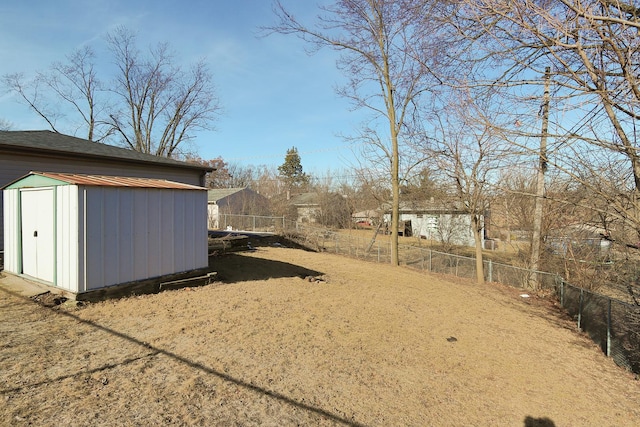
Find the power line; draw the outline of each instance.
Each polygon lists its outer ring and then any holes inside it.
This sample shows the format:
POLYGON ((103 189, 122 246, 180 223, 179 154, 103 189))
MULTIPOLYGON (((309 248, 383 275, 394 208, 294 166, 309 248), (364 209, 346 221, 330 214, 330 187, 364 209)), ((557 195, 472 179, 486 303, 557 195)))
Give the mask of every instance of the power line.
MULTIPOLYGON (((277 158, 284 158, 282 153, 272 154, 251 156, 228 158, 222 160, 229 161, 245 161, 254 159, 277 158)), ((342 146, 312 150, 302 152, 302 151, 297 152, 300 156, 320 153, 334 151, 338 151, 342 149, 351 147, 351 145, 342 145, 342 146)))

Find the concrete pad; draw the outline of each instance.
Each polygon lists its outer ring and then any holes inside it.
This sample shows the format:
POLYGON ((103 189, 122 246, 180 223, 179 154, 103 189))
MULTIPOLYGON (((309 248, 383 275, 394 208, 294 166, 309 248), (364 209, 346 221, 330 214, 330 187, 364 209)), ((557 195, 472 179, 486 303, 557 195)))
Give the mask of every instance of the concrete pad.
POLYGON ((0 275, 0 288, 1 288, 17 295, 20 295, 29 298, 49 291, 56 293, 51 287, 34 281, 29 280, 21 276, 17 276, 1 270, 0 275))

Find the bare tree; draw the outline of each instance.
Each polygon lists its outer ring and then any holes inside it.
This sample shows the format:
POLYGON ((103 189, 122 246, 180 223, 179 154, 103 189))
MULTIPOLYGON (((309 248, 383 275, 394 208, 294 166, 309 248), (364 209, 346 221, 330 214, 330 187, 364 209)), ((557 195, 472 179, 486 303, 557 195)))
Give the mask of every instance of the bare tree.
POLYGON ((61 132, 64 127, 73 127, 73 135, 81 128, 89 140, 108 141, 118 137, 123 145, 136 151, 169 157, 189 154, 187 144, 196 131, 211 128, 221 108, 213 87, 211 72, 202 60, 184 71, 172 55, 168 44, 160 44, 146 55, 136 48, 136 35, 124 27, 120 27, 107 36, 107 41, 113 55, 113 60, 119 72, 107 92, 104 82, 112 79, 109 75, 99 79, 95 64, 95 54, 90 45, 80 48, 67 57, 67 62, 55 62, 47 72, 38 72, 34 78, 27 78, 22 72, 3 76, 4 84, 45 121, 54 132, 61 132))
POLYGON ((58 133, 57 127, 57 121, 62 115, 56 107, 52 107, 51 103, 43 93, 47 91, 42 89, 43 85, 40 78, 27 79, 23 73, 12 73, 3 76, 3 84, 11 91, 17 94, 18 98, 25 103, 39 116, 46 121, 52 131, 58 133))
POLYGON ((4 84, 15 93, 37 114, 47 122, 53 131, 58 132, 56 121, 67 116, 65 107, 70 107, 70 121, 74 123, 75 130, 82 129, 86 132, 86 139, 100 141, 108 137, 111 133, 111 129, 105 121, 106 106, 99 103, 105 99, 98 95, 104 90, 95 70, 95 55, 93 49, 89 46, 83 46, 66 57, 66 62, 54 62, 46 72, 38 72, 33 80, 28 80, 21 73, 4 76, 4 84))
POLYGON ((458 90, 449 92, 448 102, 442 110, 434 113, 434 136, 429 139, 428 149, 440 172, 451 184, 454 189, 454 197, 457 201, 459 208, 470 216, 471 228, 474 237, 477 280, 479 284, 484 283, 483 253, 484 243, 484 216, 488 206, 488 188, 496 173, 506 162, 508 154, 507 145, 501 135, 495 133, 492 124, 491 109, 495 107, 492 103, 493 99, 489 97, 484 99, 467 91, 458 90))
POLYGON ((193 65, 190 70, 186 71, 176 64, 167 44, 160 43, 145 56, 136 48, 136 35, 125 27, 120 27, 108 35, 108 42, 119 71, 113 91, 122 102, 123 107, 110 115, 111 123, 125 145, 136 151, 169 157, 179 153, 178 148, 182 148, 184 153, 184 143, 193 137, 192 132, 210 128, 220 109, 219 103, 212 87, 212 78, 206 64, 202 61, 193 65))
POLYGON ((620 220, 635 229, 636 240, 640 235, 640 160, 637 125, 640 115, 639 65, 640 61, 640 9, 635 1, 586 0, 507 2, 496 0, 483 1, 461 0, 458 4, 460 13, 456 14, 451 24, 465 37, 468 47, 463 59, 474 62, 476 73, 473 84, 498 87, 519 103, 525 103, 532 96, 531 84, 541 85, 545 69, 549 67, 552 84, 551 103, 564 112, 558 121, 551 122, 547 135, 531 133, 529 137, 549 137, 550 143, 545 164, 561 171, 602 198, 620 220), (602 172, 612 167, 626 176, 613 191, 605 182, 610 178, 602 172), (582 179, 587 174, 591 179, 582 179))
POLYGON ((0 118, 0 131, 6 131, 11 130, 13 126, 12 123, 7 120, 0 118))
POLYGON ((432 85, 433 78, 425 58, 437 58, 432 48, 438 43, 429 46, 427 35, 433 35, 433 28, 425 23, 423 16, 433 15, 437 2, 425 2, 417 0, 403 0, 399 1, 341 0, 331 6, 323 7, 316 26, 310 27, 300 22, 277 1, 274 8, 280 23, 270 30, 285 34, 296 34, 316 49, 328 47, 342 53, 338 65, 349 79, 349 83, 338 90, 339 94, 351 100, 355 108, 362 108, 370 110, 380 127, 366 126, 360 138, 378 153, 388 171, 388 176, 392 199, 391 220, 391 264, 398 265, 398 239, 401 157, 401 143, 413 133, 411 129, 420 99, 432 85))

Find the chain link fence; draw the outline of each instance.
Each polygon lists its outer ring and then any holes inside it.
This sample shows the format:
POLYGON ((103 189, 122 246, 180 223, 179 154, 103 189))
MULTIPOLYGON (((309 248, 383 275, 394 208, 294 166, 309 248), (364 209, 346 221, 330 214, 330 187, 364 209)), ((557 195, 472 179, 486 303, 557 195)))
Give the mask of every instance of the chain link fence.
POLYGON ((237 230, 257 232, 281 232, 285 228, 286 222, 284 217, 249 215, 227 214, 220 214, 219 221, 220 228, 223 230, 237 230))
MULTIPOLYGON (((610 357, 619 365, 635 373, 640 375, 640 306, 619 300, 569 284, 558 275, 540 271, 536 271, 490 261, 484 261, 484 269, 485 281, 496 282, 530 291, 541 291, 555 295, 562 306, 574 320, 578 328, 583 331, 610 357)), ((391 263, 391 247, 389 242, 353 236, 307 225, 291 223, 284 224, 288 238, 317 251, 334 253, 364 260, 383 263, 391 263)), ((416 269, 470 279, 476 279, 476 258, 456 255, 419 247, 400 245, 398 255, 400 264, 416 269)))

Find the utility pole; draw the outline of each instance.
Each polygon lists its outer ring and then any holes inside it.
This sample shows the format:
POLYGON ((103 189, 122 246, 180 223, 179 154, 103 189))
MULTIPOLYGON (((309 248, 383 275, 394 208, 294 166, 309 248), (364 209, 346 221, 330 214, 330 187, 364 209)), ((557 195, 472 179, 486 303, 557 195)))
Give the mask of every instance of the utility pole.
POLYGON ((532 272, 530 286, 535 289, 538 285, 538 278, 537 272, 539 268, 541 242, 542 238, 541 232, 542 228, 543 206, 545 194, 545 173, 547 169, 547 143, 548 129, 549 109, 550 87, 550 67, 546 67, 544 76, 545 82, 542 109, 542 125, 540 141, 539 164, 537 173, 535 207, 534 212, 533 232, 531 244, 531 268, 532 272))

